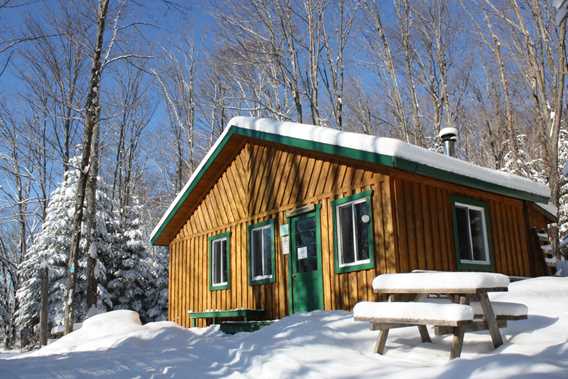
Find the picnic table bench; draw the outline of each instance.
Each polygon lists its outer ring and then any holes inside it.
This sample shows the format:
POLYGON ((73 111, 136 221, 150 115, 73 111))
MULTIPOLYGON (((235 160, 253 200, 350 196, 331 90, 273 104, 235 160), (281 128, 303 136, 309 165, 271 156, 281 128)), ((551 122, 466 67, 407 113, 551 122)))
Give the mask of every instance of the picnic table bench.
POLYGON ((464 331, 489 330, 494 348, 504 343, 499 328, 507 320, 514 320, 526 318, 527 310, 525 305, 512 303, 491 303, 487 292, 501 292, 508 291, 509 278, 503 274, 462 272, 426 272, 420 273, 386 274, 376 277, 373 282, 374 293, 387 295, 389 302, 369 303, 365 302, 357 304, 354 310, 354 319, 370 321, 372 330, 380 330, 374 352, 383 354, 389 329, 406 326, 418 326, 422 342, 431 342, 426 325, 434 326, 437 334, 450 333, 454 335, 449 359, 460 357, 463 343, 464 331), (438 301, 422 302, 431 295, 447 298, 445 303, 438 301), (397 297, 405 299, 406 303, 395 302, 397 297))
POLYGON ((188 311, 189 316, 191 321, 191 326, 195 328, 197 319, 212 319, 213 323, 215 324, 218 318, 219 319, 242 318, 245 323, 251 319, 256 319, 260 317, 264 314, 264 309, 254 309, 238 308, 240 309, 222 310, 209 310, 201 312, 188 311))

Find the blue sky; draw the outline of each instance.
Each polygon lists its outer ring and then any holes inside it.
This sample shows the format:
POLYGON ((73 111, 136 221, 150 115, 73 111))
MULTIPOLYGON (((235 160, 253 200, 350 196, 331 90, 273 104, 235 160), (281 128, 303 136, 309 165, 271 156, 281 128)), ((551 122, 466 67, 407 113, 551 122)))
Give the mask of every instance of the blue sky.
MULTIPOLYGON (((131 13, 124 19, 139 20, 150 25, 142 28, 147 38, 151 43, 167 47, 172 45, 181 33, 190 33, 199 49, 204 40, 208 43, 207 39, 213 26, 213 21, 202 1, 185 1, 179 2, 180 6, 176 8, 169 7, 167 2, 143 0, 141 2, 131 3, 136 5, 130 7, 131 13)), ((0 33, 18 34, 22 32, 22 25, 28 17, 32 17, 38 19, 42 19, 42 13, 48 8, 53 11, 59 5, 58 1, 50 0, 14 0, 13 6, 0 10, 0 33)), ((0 78, 0 97, 12 104, 18 101, 18 94, 24 89, 23 84, 17 76, 17 70, 20 64, 18 53, 21 49, 25 49, 25 44, 22 44, 0 56, 0 66, 4 64, 10 55, 11 57, 10 63, 4 74, 0 78)), ((165 116, 163 112, 158 112, 155 118, 161 118, 165 116)))

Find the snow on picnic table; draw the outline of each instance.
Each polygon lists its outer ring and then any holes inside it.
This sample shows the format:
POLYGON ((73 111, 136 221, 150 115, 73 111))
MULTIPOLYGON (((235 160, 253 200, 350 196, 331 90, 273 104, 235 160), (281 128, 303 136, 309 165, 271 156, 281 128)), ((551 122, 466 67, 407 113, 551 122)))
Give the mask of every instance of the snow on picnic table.
POLYGON ((504 331, 506 343, 493 351, 488 332, 466 333, 462 358, 449 361, 448 354, 451 338, 433 337, 433 344, 421 344, 417 329, 412 327, 393 330, 387 343, 387 353, 383 356, 371 353, 377 333, 368 330, 368 322, 354 322, 351 313, 339 311, 333 312, 315 312, 287 317, 256 332, 225 336, 214 327, 187 330, 168 322, 153 323, 141 325, 126 312, 116 318, 113 312, 101 316, 90 327, 88 322, 83 325, 81 335, 72 334, 39 351, 0 359, 0 378, 132 378, 192 378, 215 377, 248 378, 460 378, 468 377, 499 378, 521 377, 526 378, 568 378, 568 278, 544 277, 512 283, 509 287, 510 292, 490 294, 495 300, 519 302, 528 305, 529 319, 510 323, 504 331), (105 318, 114 322, 114 327, 106 326, 105 318), (102 332, 98 334, 88 330, 94 328, 102 332))
POLYGON ((414 320, 420 320, 437 321, 441 320, 448 321, 456 321, 473 320, 474 316, 472 307, 468 305, 456 304, 431 303, 423 302, 418 303, 410 302, 360 302, 353 308, 353 316, 358 320, 364 320, 371 321, 379 319, 400 319, 407 322, 411 322, 414 320))
POLYGON ((509 286, 509 279, 506 275, 495 273, 469 272, 414 272, 412 273, 384 274, 378 276, 373 280, 372 285, 374 290, 426 289, 436 291, 441 291, 459 289, 482 289, 505 287, 509 286))

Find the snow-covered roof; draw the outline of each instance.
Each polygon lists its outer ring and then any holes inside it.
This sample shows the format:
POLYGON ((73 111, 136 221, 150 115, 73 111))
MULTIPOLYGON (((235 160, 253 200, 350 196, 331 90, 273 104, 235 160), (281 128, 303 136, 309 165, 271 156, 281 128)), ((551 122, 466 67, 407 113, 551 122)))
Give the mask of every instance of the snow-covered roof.
POLYGON ((558 209, 555 205, 550 202, 544 203, 540 202, 536 202, 535 204, 546 212, 555 217, 557 217, 558 213, 558 209))
POLYGON ((234 134, 292 146, 300 149, 315 150, 323 153, 376 163, 435 178, 505 195, 534 201, 547 202, 550 195, 549 186, 518 176, 480 166, 452 157, 444 155, 392 138, 387 138, 292 122, 246 117, 233 117, 216 142, 205 156, 186 184, 171 204, 151 234, 151 239, 154 243, 161 233, 218 153, 234 134))

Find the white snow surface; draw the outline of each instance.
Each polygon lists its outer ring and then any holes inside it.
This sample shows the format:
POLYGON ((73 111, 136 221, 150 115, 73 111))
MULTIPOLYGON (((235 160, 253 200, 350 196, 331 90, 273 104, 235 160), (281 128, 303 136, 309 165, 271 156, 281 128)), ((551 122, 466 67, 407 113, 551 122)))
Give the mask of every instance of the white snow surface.
POLYGON ((372 302, 364 301, 356 304, 353 310, 353 318, 360 321, 367 321, 385 319, 398 319, 404 322, 412 322, 413 320, 444 321, 462 321, 473 320, 474 314, 472 307, 468 305, 454 304, 446 304, 419 302, 372 302))
POLYGON ((31 354, 32 355, 45 355, 56 354, 62 351, 70 352, 75 351, 86 351, 111 348, 115 342, 113 337, 119 335, 139 331, 142 327, 138 313, 130 310, 117 310, 115 311, 98 314, 85 320, 81 325, 79 329, 75 329, 74 332, 62 337, 45 347, 31 354))
POLYGON ((432 336, 433 344, 422 344, 416 327, 395 329, 390 332, 385 356, 372 353, 372 348, 379 332, 368 330, 368 322, 354 322, 351 313, 342 311, 299 314, 282 319, 254 333, 242 333, 232 336, 222 335, 216 327, 185 329, 168 322, 139 325, 131 317, 116 319, 112 313, 101 317, 107 317, 117 324, 128 324, 128 328, 123 329, 118 325, 108 327, 97 322, 85 323, 82 329, 67 336, 96 327, 104 331, 74 339, 72 350, 65 344, 52 345, 30 354, 0 355, 0 378, 243 378, 498 378, 566 378, 568 371, 568 278, 544 277, 511 283, 509 292, 491 294, 494 300, 518 302, 528 305, 529 319, 511 322, 503 331, 505 344, 493 350, 488 332, 465 333, 463 354, 460 359, 448 360, 451 337, 432 336))
POLYGON ((509 283, 509 278, 505 275, 496 273, 474 272, 414 272, 412 273, 382 274, 378 276, 373 280, 372 284, 374 291, 383 290, 389 290, 402 289, 406 290, 419 289, 428 289, 434 291, 438 290, 442 291, 450 289, 467 289, 508 287, 509 283))
POLYGON ((331 128, 263 118, 256 118, 239 116, 231 119, 226 127, 215 143, 204 157, 187 182, 171 204, 151 233, 151 239, 155 236, 193 182, 200 174, 209 159, 231 128, 241 128, 330 145, 347 148, 404 159, 448 172, 457 174, 518 191, 522 191, 544 197, 550 197, 550 190, 548 186, 542 183, 535 182, 523 177, 484 167, 456 158, 444 155, 392 138, 378 137, 365 134, 343 131, 331 128))
MULTIPOLYGON (((524 316, 528 314, 528 308, 525 304, 509 302, 496 301, 492 303, 492 307, 494 312, 496 316, 524 316)), ((475 314, 479 315, 484 314, 480 302, 472 302, 471 305, 473 309, 475 314)))
POLYGON ((555 205, 550 202, 546 203, 536 202, 535 204, 547 212, 554 216, 557 216, 558 214, 558 209, 555 205))

